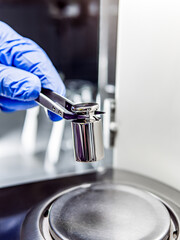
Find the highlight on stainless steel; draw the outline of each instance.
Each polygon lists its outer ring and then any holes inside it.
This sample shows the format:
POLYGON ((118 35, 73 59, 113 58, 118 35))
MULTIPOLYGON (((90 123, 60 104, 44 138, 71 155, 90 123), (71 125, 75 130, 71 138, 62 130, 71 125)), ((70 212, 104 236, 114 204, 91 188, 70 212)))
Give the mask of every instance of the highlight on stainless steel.
POLYGON ((95 119, 83 120, 76 120, 72 121, 72 128, 74 144, 74 153, 76 161, 83 162, 92 162, 100 160, 104 157, 104 150, 102 132, 102 121, 99 117, 95 119))
POLYGON ((81 104, 76 104, 72 106, 71 110, 76 113, 89 112, 95 112, 99 107, 100 106, 96 103, 79 103, 81 104))

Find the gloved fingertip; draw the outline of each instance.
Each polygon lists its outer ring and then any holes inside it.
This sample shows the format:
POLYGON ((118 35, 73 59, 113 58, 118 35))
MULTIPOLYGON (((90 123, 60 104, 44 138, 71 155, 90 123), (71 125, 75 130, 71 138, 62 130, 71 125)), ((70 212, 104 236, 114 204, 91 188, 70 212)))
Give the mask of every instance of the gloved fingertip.
POLYGON ((54 112, 48 111, 48 115, 51 121, 55 122, 58 121, 62 120, 62 116, 61 118, 59 115, 52 113, 54 112))
POLYGON ((39 78, 34 75, 34 77, 31 73, 31 77, 29 82, 28 80, 26 84, 26 90, 25 88, 24 94, 23 96, 24 100, 31 100, 36 99, 39 95, 41 90, 41 86, 39 78))
POLYGON ((11 113, 15 111, 14 109, 9 109, 4 107, 0 107, 0 110, 3 112, 7 113, 11 113))

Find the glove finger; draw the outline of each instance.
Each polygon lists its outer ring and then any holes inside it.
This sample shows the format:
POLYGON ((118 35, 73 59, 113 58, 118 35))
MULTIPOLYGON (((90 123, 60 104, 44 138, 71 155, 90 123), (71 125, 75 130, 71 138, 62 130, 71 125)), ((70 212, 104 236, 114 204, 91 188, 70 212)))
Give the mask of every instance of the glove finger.
MULTIPOLYGON (((36 98, 37 98, 39 94, 41 88, 40 87, 40 80, 35 75, 23 70, 16 68, 7 66, 0 64, 0 83, 1 87, 0 92, 1 97, 0 98, 0 102, 1 110, 4 112, 12 112, 18 110, 25 110, 32 107, 38 105, 33 101, 29 101, 36 98), (14 101, 16 100, 24 100, 22 101, 14 101)), ((58 121, 62 119, 61 117, 51 112, 49 112, 48 117, 53 121, 58 121)))
POLYGON ((53 113, 54 112, 48 111, 48 115, 50 119, 50 120, 55 121, 63 120, 62 119, 62 117, 58 115, 53 113))
POLYGON ((14 110, 3 107, 0 107, 0 109, 2 112, 9 113, 16 111, 14 110))
POLYGON ((1 63, 6 64, 4 65, 14 66, 32 73, 36 75, 40 79, 42 87, 52 90, 62 95, 66 94, 65 93, 65 88, 63 83, 60 77, 47 55, 38 45, 31 40, 23 37, 18 34, 5 23, 0 22, 0 36, 3 35, 0 39, 0 59, 1 63))
POLYGON ((2 111, 10 112, 24 110, 37 106, 37 103, 34 101, 23 101, 15 100, 1 96, 0 97, 0 107, 2 111))
MULTIPOLYGON (((0 107, 1 111, 6 112, 12 112, 21 110, 25 110, 33 107, 39 105, 34 101, 25 101, 27 102, 22 101, 14 100, 4 97, 0 96, 0 107)), ((48 111, 48 115, 51 120, 53 121, 57 121, 62 120, 62 118, 56 114, 52 113, 53 112, 48 111)))
POLYGON ((6 66, 2 64, 0 64, 0 87, 1 85, 0 91, 0 95, 3 96, 10 98, 19 100, 28 101, 36 99, 39 95, 41 88, 41 84, 39 78, 33 74, 23 70, 12 67, 6 66))

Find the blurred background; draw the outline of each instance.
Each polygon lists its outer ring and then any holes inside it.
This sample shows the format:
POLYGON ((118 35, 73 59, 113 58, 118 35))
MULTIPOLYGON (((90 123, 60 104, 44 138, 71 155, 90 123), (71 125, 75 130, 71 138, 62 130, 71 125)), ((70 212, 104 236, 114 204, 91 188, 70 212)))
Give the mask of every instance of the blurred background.
MULTIPOLYGON (((0 0, 0 21, 4 21, 22 35, 31 39, 38 43, 47 53, 61 76, 67 88, 67 97, 75 102, 81 102, 96 101, 98 82, 98 62, 99 40, 99 0, 0 0)), ((30 181, 50 177, 54 177, 60 174, 66 174, 76 172, 81 172, 85 170, 90 170, 104 163, 85 164, 75 162, 73 154, 73 146, 70 122, 66 121, 52 124, 45 114, 43 109, 36 108, 26 111, 8 114, 0 113, 0 152, 0 186, 16 184, 26 181, 30 181)))

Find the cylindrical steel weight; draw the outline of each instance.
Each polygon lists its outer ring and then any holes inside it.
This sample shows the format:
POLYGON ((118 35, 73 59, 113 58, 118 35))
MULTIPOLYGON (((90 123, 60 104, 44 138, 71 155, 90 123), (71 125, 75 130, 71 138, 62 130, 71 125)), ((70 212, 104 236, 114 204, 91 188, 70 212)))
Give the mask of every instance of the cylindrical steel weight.
POLYGON ((72 128, 74 144, 74 152, 76 161, 83 162, 90 162, 97 161, 103 158, 104 156, 104 150, 102 132, 102 121, 99 117, 99 119, 81 120, 78 120, 72 121, 72 128))

